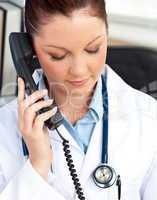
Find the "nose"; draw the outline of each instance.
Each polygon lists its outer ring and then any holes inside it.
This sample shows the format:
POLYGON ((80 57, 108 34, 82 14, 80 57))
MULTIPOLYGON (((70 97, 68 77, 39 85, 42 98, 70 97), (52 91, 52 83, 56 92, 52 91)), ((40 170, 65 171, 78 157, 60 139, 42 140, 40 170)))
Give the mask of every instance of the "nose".
POLYGON ((80 55, 78 56, 74 58, 73 58, 70 68, 70 74, 74 77, 81 77, 81 78, 85 77, 88 72, 88 67, 87 60, 83 57, 85 56, 80 56, 80 55))

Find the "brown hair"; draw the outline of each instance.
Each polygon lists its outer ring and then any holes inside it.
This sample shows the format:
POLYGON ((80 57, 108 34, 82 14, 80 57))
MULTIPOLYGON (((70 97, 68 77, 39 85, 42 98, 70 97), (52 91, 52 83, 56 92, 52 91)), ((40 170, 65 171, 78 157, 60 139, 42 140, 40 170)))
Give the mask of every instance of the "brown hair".
POLYGON ((107 18, 105 0, 26 0, 25 9, 25 22, 26 30, 29 34, 31 36, 36 33, 40 25, 46 24, 50 18, 50 16, 54 15, 61 14, 68 17, 71 17, 74 10, 86 8, 88 6, 92 7, 92 12, 90 13, 92 16, 96 16, 104 21, 106 25, 107 30, 108 28, 107 18))

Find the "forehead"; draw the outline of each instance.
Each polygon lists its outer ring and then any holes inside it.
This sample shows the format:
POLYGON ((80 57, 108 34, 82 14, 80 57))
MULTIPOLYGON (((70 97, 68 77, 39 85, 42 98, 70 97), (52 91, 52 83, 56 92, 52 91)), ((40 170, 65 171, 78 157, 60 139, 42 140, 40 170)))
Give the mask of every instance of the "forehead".
POLYGON ((50 43, 50 41, 53 41, 51 42, 59 45, 65 43, 69 42, 67 41, 76 43, 87 42, 101 34, 106 34, 106 29, 105 22, 101 19, 95 16, 91 16, 87 10, 85 9, 81 9, 83 10, 78 10, 73 12, 71 17, 67 17, 62 15, 57 15, 49 18, 49 20, 45 25, 41 25, 39 29, 39 32, 38 37, 45 43, 50 43))

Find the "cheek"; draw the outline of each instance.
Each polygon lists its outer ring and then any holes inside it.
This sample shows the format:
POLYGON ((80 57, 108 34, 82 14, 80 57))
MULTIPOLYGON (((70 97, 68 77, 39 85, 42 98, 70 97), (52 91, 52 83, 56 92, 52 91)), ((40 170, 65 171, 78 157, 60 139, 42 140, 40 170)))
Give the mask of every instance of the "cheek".
POLYGON ((104 62, 105 64, 106 60, 107 48, 106 46, 102 46, 104 47, 100 48, 100 52, 99 57, 100 62, 104 62))
POLYGON ((106 62, 106 56, 107 48, 103 46, 103 47, 100 48, 99 53, 95 60, 95 62, 94 60, 92 67, 93 65, 93 72, 96 74, 94 75, 99 75, 97 74, 101 73, 102 70, 106 62))
POLYGON ((66 77, 67 71, 66 66, 67 66, 65 62, 63 65, 63 62, 55 62, 51 61, 49 55, 45 54, 38 46, 35 46, 35 48, 39 61, 40 64, 48 80, 51 81, 59 82, 60 81, 62 82, 66 77))
POLYGON ((50 64, 52 65, 48 64, 50 65, 46 64, 48 65, 44 65, 43 68, 44 71, 49 80, 54 81, 52 80, 58 81, 56 80, 61 80, 65 75, 66 74, 64 69, 63 71, 63 67, 62 67, 57 64, 50 64))
POLYGON ((49 81, 55 81, 55 82, 64 80, 65 75, 66 77, 67 71, 61 62, 52 62, 51 59, 50 61, 48 57, 47 60, 44 56, 43 60, 41 56, 40 58, 40 62, 43 70, 45 74, 49 81))

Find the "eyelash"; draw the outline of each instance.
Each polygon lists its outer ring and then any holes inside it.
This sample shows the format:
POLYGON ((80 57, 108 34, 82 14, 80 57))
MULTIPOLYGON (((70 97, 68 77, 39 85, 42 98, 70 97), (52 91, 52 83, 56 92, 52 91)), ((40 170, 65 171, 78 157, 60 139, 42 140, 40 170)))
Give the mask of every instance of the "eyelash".
MULTIPOLYGON (((59 57, 51 56, 50 58, 53 60, 59 61, 64 59, 65 57, 66 56, 59 57)), ((94 51, 89 51, 85 50, 90 54, 97 54, 98 53, 100 48, 98 48, 94 51)))

